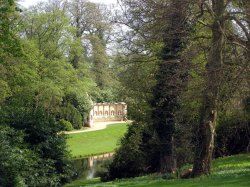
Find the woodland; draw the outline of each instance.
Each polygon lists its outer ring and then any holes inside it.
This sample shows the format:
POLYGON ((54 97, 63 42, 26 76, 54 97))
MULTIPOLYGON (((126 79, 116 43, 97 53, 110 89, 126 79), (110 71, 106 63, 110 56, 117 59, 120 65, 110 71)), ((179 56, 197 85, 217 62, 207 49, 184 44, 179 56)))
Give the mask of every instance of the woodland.
POLYGON ((75 173, 72 163, 72 156, 66 145, 68 136, 61 132, 82 129, 88 120, 88 115, 94 102, 125 102, 128 106, 128 117, 132 123, 120 141, 112 160, 102 174, 101 181, 110 181, 123 178, 131 178, 156 173, 163 174, 166 180, 176 178, 194 178, 211 174, 212 160, 216 158, 250 152, 250 97, 249 93, 250 45, 250 4, 248 0, 118 0, 115 5, 98 4, 85 0, 48 0, 27 8, 21 7, 19 0, 0 0, 0 186, 61 186, 75 179, 75 173), (190 169, 179 174, 179 168, 190 164, 190 169))

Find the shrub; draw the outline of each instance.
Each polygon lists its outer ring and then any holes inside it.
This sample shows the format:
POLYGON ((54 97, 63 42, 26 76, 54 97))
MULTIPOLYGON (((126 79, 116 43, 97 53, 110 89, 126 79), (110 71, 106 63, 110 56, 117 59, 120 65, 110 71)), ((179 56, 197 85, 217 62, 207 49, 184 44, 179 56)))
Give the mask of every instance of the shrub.
POLYGON ((83 121, 82 116, 78 110, 71 104, 67 104, 66 106, 62 108, 61 114, 61 118, 62 118, 70 122, 72 125, 74 129, 80 129, 83 125, 83 121))
POLYGON ((246 117, 243 116, 239 116, 239 114, 235 115, 233 115, 224 117, 224 119, 220 120, 218 125, 216 129, 216 140, 215 153, 215 157, 224 156, 242 153, 247 151, 247 148, 249 144, 249 138, 250 134, 249 133, 250 131, 249 126, 249 122, 246 117))
POLYGON ((177 177, 175 173, 165 173, 162 177, 162 178, 167 180, 176 179, 177 177))
POLYGON ((32 152, 24 147, 23 144, 23 139, 24 135, 21 131, 17 131, 14 129, 6 126, 0 125, 0 180, 0 186, 25 186, 25 179, 30 175, 28 171, 34 161, 33 159, 32 161, 32 152))
MULTIPOLYGON (((54 117, 47 114, 45 110, 41 108, 37 108, 36 110, 30 109, 22 110, 16 109, 18 110, 10 110, 8 116, 6 116, 6 120, 15 131, 24 133, 23 139, 19 146, 17 150, 24 147, 27 147, 27 151, 30 151, 32 158, 35 156, 35 158, 31 160, 29 156, 27 163, 28 164, 28 171, 24 166, 20 165, 22 169, 15 168, 15 172, 21 173, 21 171, 26 171, 29 173, 24 177, 25 181, 23 181, 29 185, 26 186, 59 186, 68 181, 71 180, 73 173, 71 166, 71 162, 69 158, 69 154, 67 150, 66 140, 66 136, 57 134, 61 131, 60 125, 56 121, 54 117)), ((17 155, 21 158, 23 150, 17 152, 19 153, 17 155)), ((13 155, 12 158, 11 163, 14 164, 13 159, 13 155)), ((19 162, 23 164, 27 164, 23 161, 19 162)), ((15 136, 11 135, 12 140, 15 136)), ((14 143, 9 144, 14 146, 14 143)), ((9 186, 15 186, 14 184, 9 186)))
POLYGON ((83 119, 84 120, 86 121, 92 106, 92 102, 87 94, 79 94, 71 92, 69 93, 67 93, 63 100, 63 103, 66 108, 69 103, 71 105, 79 112, 83 119))
POLYGON ((64 131, 69 131, 73 130, 73 126, 72 125, 69 121, 62 119, 59 121, 59 123, 62 127, 64 131))
POLYGON ((121 145, 119 149, 117 150, 111 163, 108 167, 108 171, 102 178, 103 181, 112 180, 118 178, 125 178, 137 176, 144 172, 145 164, 145 155, 143 151, 141 149, 143 128, 138 124, 134 124, 129 127, 127 132, 121 141, 121 145))
POLYGON ((194 130, 193 130, 194 128, 191 123, 192 122, 187 123, 189 122, 180 121, 176 126, 175 135, 175 150, 176 154, 177 166, 179 168, 188 163, 192 163, 193 162, 194 150, 195 149, 194 145, 194 136, 193 134, 194 130))

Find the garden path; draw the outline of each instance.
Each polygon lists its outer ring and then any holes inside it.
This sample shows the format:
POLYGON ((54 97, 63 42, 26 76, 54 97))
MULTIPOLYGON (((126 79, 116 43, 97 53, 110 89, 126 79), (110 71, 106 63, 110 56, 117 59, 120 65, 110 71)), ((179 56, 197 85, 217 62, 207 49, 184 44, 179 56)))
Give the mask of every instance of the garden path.
POLYGON ((122 123, 126 123, 123 121, 114 121, 110 122, 95 122, 93 125, 93 127, 84 129, 76 130, 65 132, 63 133, 68 134, 74 134, 78 133, 87 132, 101 130, 105 129, 108 125, 122 123))

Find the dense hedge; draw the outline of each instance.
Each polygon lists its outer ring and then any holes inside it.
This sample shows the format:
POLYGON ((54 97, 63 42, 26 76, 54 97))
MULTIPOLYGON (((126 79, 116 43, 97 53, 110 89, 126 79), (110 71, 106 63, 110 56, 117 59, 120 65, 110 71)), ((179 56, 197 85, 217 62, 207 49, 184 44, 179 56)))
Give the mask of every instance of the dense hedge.
POLYGON ((120 147, 116 152, 113 160, 108 167, 108 171, 102 178, 103 181, 112 180, 118 178, 125 178, 132 177, 140 175, 139 174, 144 172, 145 160, 145 155, 141 148, 142 148, 142 137, 143 127, 138 124, 134 124, 129 127, 127 132, 123 138, 122 138, 120 147))
POLYGON ((217 157, 231 155, 237 154, 241 153, 246 152, 249 145, 250 137, 250 124, 245 115, 239 116, 239 114, 235 115, 232 115, 223 119, 223 120, 219 121, 219 123, 216 130, 216 138, 215 157, 217 157))

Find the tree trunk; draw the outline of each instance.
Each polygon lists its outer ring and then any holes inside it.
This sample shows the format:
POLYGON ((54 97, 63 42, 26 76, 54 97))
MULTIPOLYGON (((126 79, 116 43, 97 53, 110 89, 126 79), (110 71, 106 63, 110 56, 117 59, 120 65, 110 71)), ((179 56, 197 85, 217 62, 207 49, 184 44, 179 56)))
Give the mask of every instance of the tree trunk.
MULTIPOLYGON (((78 69, 79 65, 80 57, 77 51, 75 50, 77 49, 73 49, 72 52, 73 58, 71 62, 72 66, 76 69, 78 69)), ((79 22, 80 18, 79 19, 80 15, 79 14, 76 18, 76 27, 75 40, 81 39, 82 35, 82 33, 80 25, 80 20, 79 22)))
POLYGON ((153 124, 158 136, 159 140, 159 157, 159 168, 160 172, 172 173, 176 171, 176 164, 174 140, 174 133, 176 120, 175 117, 175 113, 179 105, 178 100, 178 96, 179 98, 183 85, 183 80, 185 79, 182 74, 181 66, 180 53, 184 45, 186 39, 187 31, 187 24, 186 19, 187 9, 183 4, 187 3, 182 0, 175 0, 171 2, 169 10, 166 10, 164 18, 166 19, 165 31, 163 35, 163 42, 164 46, 162 51, 160 55, 161 61, 159 64, 159 68, 156 77, 156 85, 153 90, 153 99, 151 103, 151 106, 153 110, 152 115, 153 124))
POLYGON ((176 170, 176 157, 174 155, 174 138, 172 137, 173 138, 166 143, 168 144, 164 144, 166 145, 164 146, 169 148, 169 151, 165 152, 163 151, 160 156, 160 164, 161 168, 160 169, 161 173, 167 172, 168 173, 174 173, 176 170))
POLYGON ((74 56, 71 63, 72 63, 72 65, 76 70, 79 66, 79 61, 80 57, 76 54, 74 54, 74 56))
POLYGON ((214 140, 217 112, 218 93, 220 85, 220 77, 221 69, 223 58, 222 52, 224 44, 224 37, 223 33, 224 27, 224 21, 222 17, 225 10, 225 5, 224 0, 215 0, 211 2, 214 15, 212 27, 212 34, 211 47, 208 58, 208 62, 206 66, 206 78, 205 87, 203 95, 203 101, 201 110, 200 115, 200 122, 198 128, 198 138, 197 142, 192 175, 194 176, 199 176, 203 174, 208 174, 210 173, 212 157, 213 153, 214 145, 214 140))
POLYGON ((159 163, 159 168, 160 172, 165 173, 163 172, 173 173, 176 169, 174 153, 174 137, 173 139, 175 124, 174 113, 178 105, 177 98, 179 93, 178 91, 178 87, 175 81, 176 76, 178 69, 177 64, 175 60, 161 61, 159 65, 159 69, 156 77, 157 83, 153 90, 153 99, 151 105, 153 109, 152 113, 152 117, 153 123, 159 139, 159 154, 160 158, 159 163))
MULTIPOLYGON (((247 20, 248 26, 249 29, 250 23, 250 2, 249 4, 248 0, 244 0, 245 8, 245 12, 247 20)), ((250 34, 248 29, 248 31, 247 40, 248 38, 247 45, 247 59, 249 63, 250 61, 250 34)))
MULTIPOLYGON (((250 23, 250 5, 248 1, 249 0, 244 0, 245 7, 245 11, 246 17, 247 19, 248 27, 249 29, 250 23)), ((250 34, 248 29, 247 42, 247 52, 246 50, 247 56, 247 61, 250 62, 250 34)), ((249 137, 249 142, 247 148, 247 150, 246 150, 248 154, 250 151, 250 139, 249 137)), ((250 131, 249 132, 250 134, 250 131)))

